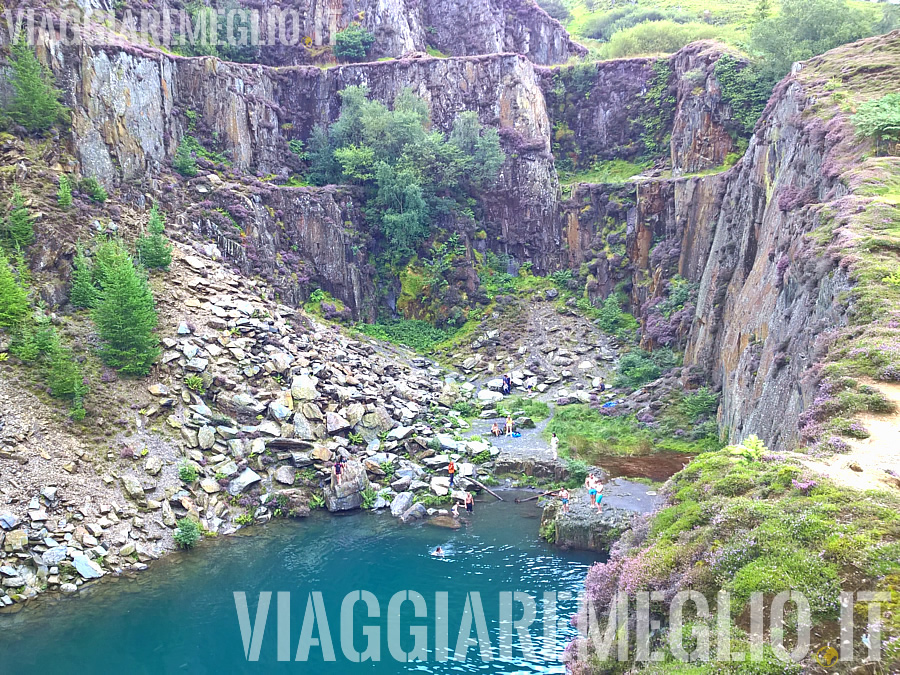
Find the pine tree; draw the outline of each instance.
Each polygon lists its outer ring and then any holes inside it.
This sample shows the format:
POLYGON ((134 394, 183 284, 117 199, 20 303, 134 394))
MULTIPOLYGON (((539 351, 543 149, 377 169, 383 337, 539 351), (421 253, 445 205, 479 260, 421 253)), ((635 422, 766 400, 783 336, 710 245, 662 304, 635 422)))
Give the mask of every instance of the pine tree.
POLYGON ((165 220, 155 203, 151 209, 148 229, 151 235, 139 237, 136 242, 136 249, 139 260, 143 266, 149 269, 168 269, 172 259, 171 252, 171 247, 164 235, 165 220))
POLYGON ((71 350, 61 345, 58 336, 54 334, 54 338, 48 354, 49 362, 47 369, 47 379, 51 395, 58 398, 74 398, 83 389, 83 376, 80 365, 75 361, 74 356, 71 350))
POLYGON ((12 84, 14 95, 7 113, 14 122, 24 127, 30 132, 44 131, 63 118, 66 109, 59 101, 59 93, 55 86, 52 75, 46 67, 39 63, 32 50, 23 37, 11 47, 12 84))
POLYGON ((27 316, 30 310, 26 291, 19 285, 14 276, 8 260, 1 248, 0 251, 0 326, 9 328, 19 325, 27 316))
POLYGON ((96 297, 96 289, 93 282, 94 270, 90 260, 85 256, 82 244, 78 242, 76 250, 76 255, 73 261, 72 284, 70 294, 70 303, 77 308, 88 308, 93 307, 96 297))
POLYGON ((10 203, 11 209, 6 221, 4 229, 4 237, 12 249, 23 248, 31 244, 34 240, 34 231, 31 217, 18 186, 13 186, 13 198, 10 203))
POLYGON ((153 297, 146 279, 140 274, 127 254, 124 258, 120 258, 107 271, 93 311, 93 317, 102 341, 100 352, 104 362, 125 374, 146 375, 160 353, 157 337, 152 333, 158 323, 153 297))
POLYGON ((61 175, 59 179, 59 185, 57 194, 58 198, 58 203, 61 208, 66 209, 70 208, 72 204, 72 188, 71 183, 67 176, 61 175))

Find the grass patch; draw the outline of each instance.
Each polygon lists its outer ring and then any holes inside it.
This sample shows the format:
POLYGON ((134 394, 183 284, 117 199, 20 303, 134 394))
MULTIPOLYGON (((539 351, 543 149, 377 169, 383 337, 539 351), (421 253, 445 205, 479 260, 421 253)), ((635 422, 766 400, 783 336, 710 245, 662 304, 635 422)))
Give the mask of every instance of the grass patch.
POLYGON ((560 440, 560 450, 566 456, 580 458, 590 463, 605 455, 640 455, 663 451, 694 454, 716 450, 721 447, 714 419, 716 399, 699 413, 696 408, 698 401, 690 396, 685 397, 679 393, 673 395, 664 407, 658 419, 638 420, 634 415, 613 417, 585 404, 558 407, 545 432, 547 439, 555 432, 560 440))
POLYGON ((396 319, 390 321, 373 324, 359 323, 354 326, 356 330, 368 336, 408 347, 418 352, 423 353, 429 352, 437 345, 453 338, 457 331, 453 328, 439 328, 424 320, 410 319, 396 319))
POLYGON ((545 402, 520 396, 506 398, 503 402, 497 409, 499 414, 504 416, 510 414, 516 417, 523 415, 530 418, 536 423, 542 421, 550 416, 550 410, 549 405, 545 402))
POLYGON ((583 183, 616 184, 622 184, 643 171, 648 165, 643 163, 634 163, 619 159, 595 162, 589 169, 578 172, 559 171, 559 181, 564 184, 583 183))

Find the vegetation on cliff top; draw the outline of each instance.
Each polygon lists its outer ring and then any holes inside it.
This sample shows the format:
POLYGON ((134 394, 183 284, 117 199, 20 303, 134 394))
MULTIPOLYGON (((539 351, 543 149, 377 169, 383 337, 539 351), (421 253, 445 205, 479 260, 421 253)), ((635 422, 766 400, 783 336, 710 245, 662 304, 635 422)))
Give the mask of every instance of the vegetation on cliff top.
MULTIPOLYGON (((816 621, 837 619, 840 610, 839 595, 842 588, 886 588, 900 583, 900 499, 886 492, 859 493, 834 487, 828 480, 810 476, 796 460, 768 453, 761 441, 750 436, 743 444, 700 456, 663 487, 667 505, 613 547, 608 563, 595 565, 588 574, 586 585, 587 598, 604 611, 616 590, 632 596, 639 591, 663 591, 667 597, 680 590, 693 589, 710 596, 722 588, 732 592, 732 629, 739 642, 747 642, 742 617, 751 594, 762 591, 768 597, 787 589, 805 593, 816 621)), ((896 635, 900 625, 895 608, 900 597, 895 591, 889 607, 883 607, 886 635, 896 635)), ((896 640, 886 640, 886 664, 900 656, 896 640)), ((827 627, 819 638, 824 641, 837 639, 836 629, 827 627)), ((785 665, 771 659, 771 669, 758 672, 784 672, 785 665)), ((679 666, 669 654, 669 666, 660 663, 657 673, 679 666)), ((691 672, 722 672, 718 663, 691 672)), ((714 635, 715 626, 693 615, 687 623, 705 622, 714 635)), ((665 631, 658 637, 660 649, 665 649, 665 631)), ((865 623, 865 604, 856 608, 865 623)))

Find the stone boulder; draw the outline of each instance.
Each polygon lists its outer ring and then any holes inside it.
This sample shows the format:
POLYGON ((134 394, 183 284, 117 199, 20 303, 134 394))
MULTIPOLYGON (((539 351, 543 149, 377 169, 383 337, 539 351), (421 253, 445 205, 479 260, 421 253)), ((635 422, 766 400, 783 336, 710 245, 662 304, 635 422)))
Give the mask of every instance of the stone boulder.
POLYGON ((341 483, 337 486, 333 480, 324 488, 325 505, 330 512, 336 512, 356 509, 361 506, 363 499, 362 493, 369 487, 369 481, 364 467, 358 461, 350 460, 344 464, 341 483))
POLYGON ((232 496, 236 496, 244 492, 253 485, 260 482, 263 479, 256 472, 247 467, 239 476, 231 481, 228 487, 228 491, 232 496))
POLYGON ((593 551, 607 553, 612 545, 630 527, 635 514, 631 511, 605 506, 600 513, 588 505, 586 491, 573 491, 569 514, 564 513, 561 502, 555 499, 550 501, 543 510, 541 522, 541 533, 554 544, 570 549, 593 551))
POLYGON ((414 522, 412 521, 423 519, 427 516, 427 510, 421 503, 415 503, 400 516, 400 520, 405 523, 414 522))
POLYGON ((401 517, 413 504, 414 496, 412 492, 402 492, 395 497, 392 502, 390 507, 392 516, 401 517))

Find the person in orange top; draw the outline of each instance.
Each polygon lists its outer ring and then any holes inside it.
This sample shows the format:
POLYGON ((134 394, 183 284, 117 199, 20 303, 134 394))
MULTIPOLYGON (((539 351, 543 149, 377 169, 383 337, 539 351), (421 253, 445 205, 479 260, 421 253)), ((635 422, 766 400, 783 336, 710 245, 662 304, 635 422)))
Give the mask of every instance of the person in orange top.
POLYGON ((448 471, 450 478, 450 486, 453 487, 454 485, 454 481, 456 470, 455 462, 451 459, 448 466, 448 471))

